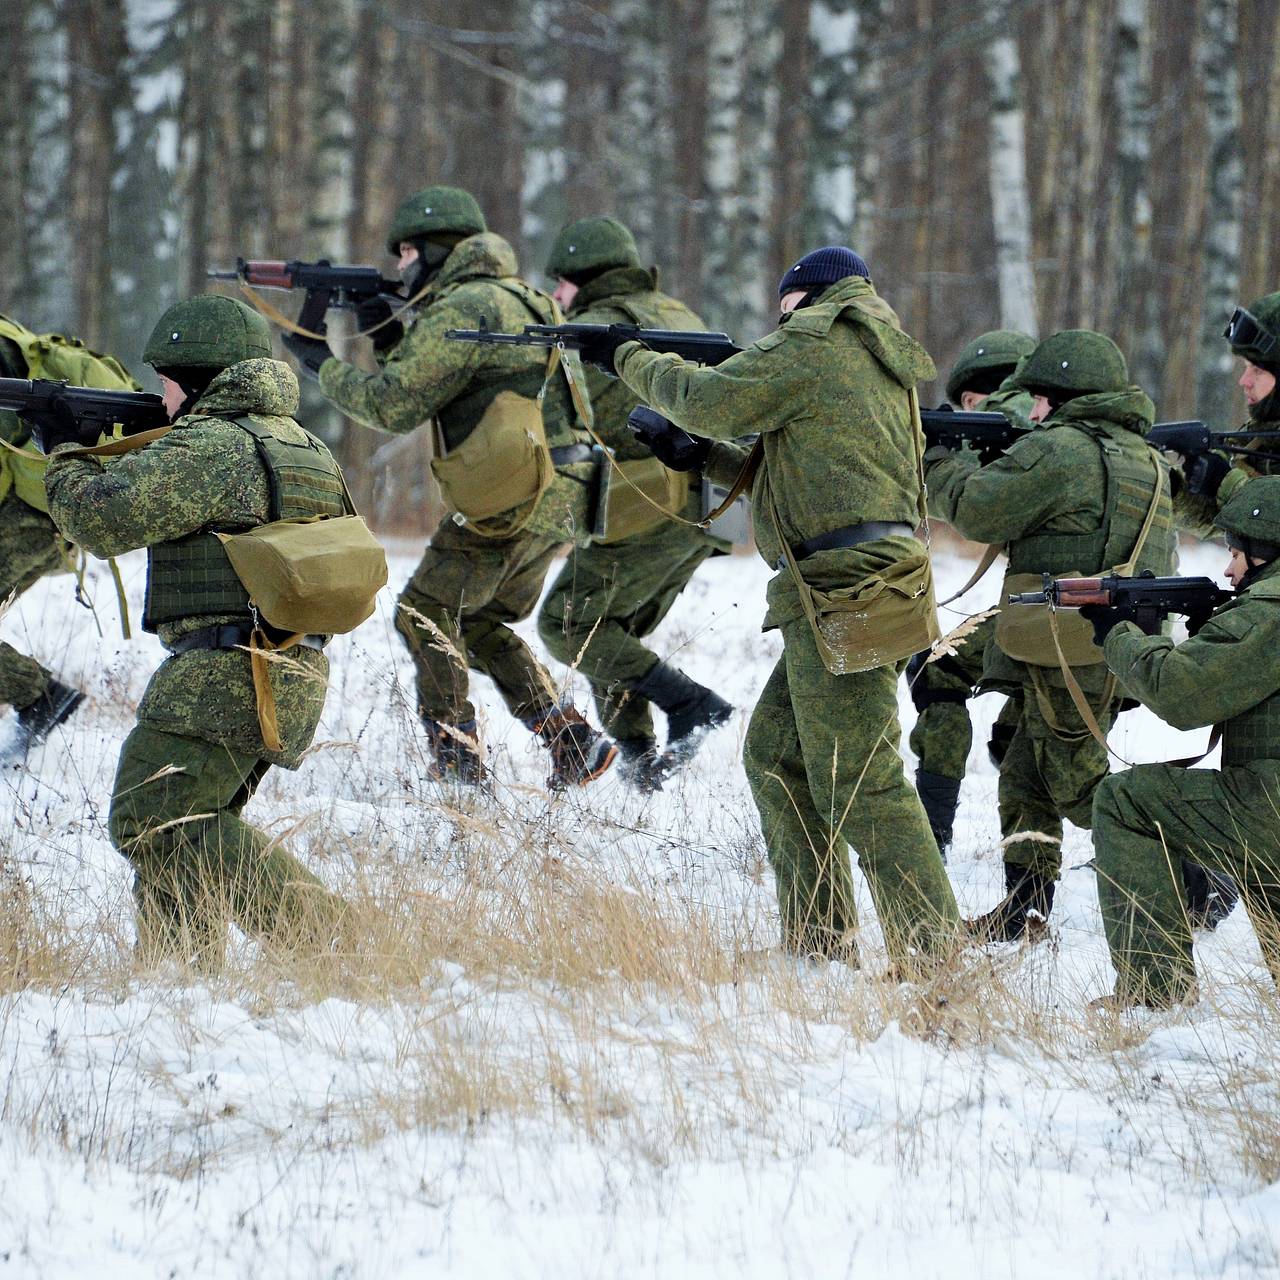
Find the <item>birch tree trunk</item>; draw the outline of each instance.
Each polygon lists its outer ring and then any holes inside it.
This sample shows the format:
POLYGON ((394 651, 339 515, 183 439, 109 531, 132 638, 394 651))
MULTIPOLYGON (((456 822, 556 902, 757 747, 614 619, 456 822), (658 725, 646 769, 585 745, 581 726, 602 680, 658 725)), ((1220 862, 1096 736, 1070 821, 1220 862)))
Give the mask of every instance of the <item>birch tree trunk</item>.
POLYGON ((1204 266, 1196 400, 1199 413, 1209 422, 1228 420, 1234 407, 1231 390, 1232 356, 1222 337, 1223 326, 1238 298, 1240 279, 1242 182, 1243 172, 1240 138, 1240 102, 1237 60, 1238 0, 1203 0, 1196 42, 1196 75, 1205 96, 1208 197, 1201 240, 1204 266))
POLYGON ((1032 267, 1031 220, 1025 157, 1025 123, 1021 97, 1021 72, 1019 51, 1012 27, 1012 14, 1007 0, 993 0, 987 7, 993 34, 985 49, 985 65, 990 94, 988 161, 1001 326, 1034 335, 1038 332, 1035 284, 1032 267))
POLYGON ((856 181, 853 157, 863 140, 856 112, 859 96, 857 57, 859 17, 854 0, 814 0, 810 13, 810 39, 814 52, 810 113, 814 154, 810 166, 808 239, 812 246, 850 243, 856 218, 856 181))
POLYGON ((668 259, 675 267, 678 291, 696 311, 703 303, 703 235, 706 206, 705 170, 706 118, 708 99, 707 22, 705 0, 672 0, 672 29, 676 36, 672 43, 673 184, 675 243, 670 247, 668 259))
POLYGON ((805 242, 806 184, 807 155, 810 143, 810 121, 806 104, 809 91, 811 66, 810 22, 811 0, 780 0, 781 55, 775 76, 779 94, 778 114, 776 119, 773 172, 774 183, 770 205, 771 248, 768 272, 776 279, 810 246, 805 242))

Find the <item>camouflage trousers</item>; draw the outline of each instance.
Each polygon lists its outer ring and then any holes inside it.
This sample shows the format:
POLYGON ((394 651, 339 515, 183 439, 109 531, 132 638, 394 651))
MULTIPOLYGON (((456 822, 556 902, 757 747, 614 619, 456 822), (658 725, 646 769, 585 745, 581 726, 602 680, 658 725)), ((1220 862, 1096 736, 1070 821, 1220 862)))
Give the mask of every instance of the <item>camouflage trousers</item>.
POLYGON ((856 674, 831 675, 822 664, 807 622, 802 618, 783 626, 784 650, 753 712, 744 747, 744 762, 774 872, 785 943, 804 946, 808 938, 839 938, 857 927, 848 845, 853 847, 870 886, 890 954, 896 963, 908 965, 912 950, 927 956, 946 954, 954 947, 959 913, 920 800, 903 772, 897 698, 899 669, 887 666, 856 674))
MULTIPOLYGON (((979 625, 957 652, 922 666, 913 677, 909 669, 910 693, 919 714, 908 741, 922 771, 957 780, 963 780, 973 739, 973 729, 967 702, 974 696, 983 673, 986 650, 994 631, 994 617, 979 625)), ((1020 713, 1016 698, 1005 703, 990 734, 989 750, 993 760, 998 766, 1015 729, 1020 713)))
POLYGON ((284 947, 327 945, 346 907, 272 838, 243 821, 240 814, 271 765, 251 753, 139 724, 122 745, 108 821, 111 840, 133 867, 140 951, 144 954, 175 955, 214 968, 222 959, 228 920, 247 932, 284 947))
POLYGON ((475 717, 475 709, 468 697, 470 669, 491 677, 512 715, 524 719, 544 715, 558 699, 548 672, 510 625, 529 616, 537 605, 548 571, 562 543, 552 537, 526 533, 503 539, 484 538, 447 519, 432 537, 420 564, 399 598, 396 626, 407 645, 415 664, 419 715, 453 725, 475 717))
MULTIPOLYGON (((10 494, 0 504, 0 603, 12 595, 21 595, 42 577, 58 572, 65 567, 54 524, 49 517, 10 494)), ((6 643, 0 641, 0 703, 22 709, 37 701, 47 687, 52 674, 38 662, 6 643)))
POLYGON ((653 533, 610 545, 595 544, 573 550, 544 602, 538 618, 539 634, 550 653, 566 666, 579 660, 579 669, 590 683, 604 730, 617 739, 640 739, 655 735, 649 701, 629 691, 629 686, 649 673, 660 658, 641 641, 659 625, 702 562, 715 550, 715 544, 699 531, 670 522, 653 533))
MULTIPOLYGON (((999 772, 998 800, 1002 835, 1007 841, 1003 854, 1006 863, 1033 868, 1046 877, 1057 878, 1061 868, 1061 845, 1064 818, 1084 829, 1091 828, 1094 792, 1109 772, 1108 751, 1090 735, 1065 688, 1027 684, 1019 701, 1020 709, 1017 725, 999 772), (1029 833, 1040 838, 1009 840, 1020 833, 1029 833)), ((1113 722, 1120 702, 1114 695, 1101 707, 1098 693, 1087 695, 1104 736, 1113 722)))
POLYGON ((1203 771, 1167 764, 1142 764, 1106 778, 1097 789, 1094 805, 1094 838, 1099 898, 1106 937, 1117 974, 1116 994, 1127 1003, 1167 1004, 1194 996, 1196 984, 1191 931, 1185 908, 1181 860, 1185 857, 1230 876, 1238 886, 1273 978, 1280 984, 1280 790, 1280 768, 1272 761, 1203 771))

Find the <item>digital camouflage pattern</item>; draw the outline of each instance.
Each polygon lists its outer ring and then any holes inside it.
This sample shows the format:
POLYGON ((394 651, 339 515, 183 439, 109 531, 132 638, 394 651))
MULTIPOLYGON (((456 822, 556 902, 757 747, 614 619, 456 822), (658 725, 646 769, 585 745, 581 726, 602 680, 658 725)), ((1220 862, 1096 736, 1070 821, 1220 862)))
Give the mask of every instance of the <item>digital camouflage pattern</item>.
POLYGON ((546 269, 548 276, 570 278, 604 268, 640 268, 641 262, 637 246, 630 230, 617 220, 605 215, 579 219, 565 226, 558 235, 549 253, 546 269))
MULTIPOLYGON (((1154 420, 1154 405, 1140 389, 1131 386, 1124 391, 1077 396, 1067 401, 1038 429, 1017 440, 1002 457, 983 467, 974 454, 933 449, 926 457, 931 511, 969 538, 1008 547, 1012 562, 1022 571, 1023 547, 1036 547, 1037 564, 1027 572, 1104 572, 1113 565, 1100 563, 1108 534, 1127 556, 1137 538, 1146 510, 1146 502, 1122 502, 1107 523, 1107 458, 1156 474, 1157 456, 1142 438, 1154 420), (1090 543, 1097 562, 1077 563, 1090 543)), ((1066 691, 1064 674, 1055 667, 1034 668, 1008 657, 992 642, 987 647, 980 687, 1008 692, 1020 700, 1020 720, 1000 769, 999 798, 1002 832, 1006 839, 1020 832, 1039 833, 1051 840, 1014 840, 1005 847, 1005 860, 1055 877, 1060 869, 1062 818, 1088 828, 1093 791, 1109 769, 1107 753, 1087 730, 1066 691)), ((1148 568, 1161 575, 1173 571, 1172 511, 1166 495, 1137 571, 1148 568)), ((1073 668, 1104 732, 1115 716, 1119 697, 1110 691, 1104 664, 1073 668)), ((1163 486, 1169 486, 1165 467, 1160 467, 1163 486)))
POLYGON ((1125 690, 1181 731, 1217 724, 1222 728, 1222 769, 1190 769, 1168 764, 1144 764, 1110 776, 1098 787, 1094 809, 1094 840, 1103 923, 1117 975, 1116 994, 1126 1003, 1167 1004, 1195 995, 1192 938, 1182 898, 1182 876, 1175 873, 1183 856, 1231 876, 1239 886, 1273 977, 1280 983, 1280 832, 1275 819, 1280 798, 1280 669, 1274 659, 1280 639, 1280 563, 1272 562, 1234 599, 1222 606, 1195 636, 1176 645, 1169 636, 1146 636, 1130 622, 1113 628, 1105 643, 1106 660, 1125 690))
MULTIPOLYGON (((242 650, 195 650, 169 657, 156 671, 138 708, 138 726, 123 746, 109 822, 113 841, 136 870, 142 934, 183 946, 184 954, 202 953, 212 929, 220 945, 226 917, 216 903, 230 904, 234 919, 248 927, 303 927, 296 905, 303 895, 319 929, 329 929, 342 905, 278 845, 240 820, 239 811, 271 763, 296 768, 315 734, 326 692, 328 663, 321 651, 299 647, 269 669, 284 749, 272 754, 262 745, 249 656, 242 650), (175 771, 156 778, 163 765, 175 771)), ((217 376, 191 413, 176 421, 173 432, 139 450, 111 459, 75 456, 74 446, 59 446, 51 458, 46 481, 52 515, 69 537, 100 558, 169 541, 200 530, 245 528, 271 519, 268 478, 250 434, 224 418, 247 414, 283 439, 301 443, 307 438, 294 420, 299 392, 293 371, 278 361, 261 359, 238 363, 217 376)), ((240 618, 203 615, 163 624, 158 633, 166 645, 192 630, 240 618)))
POLYGON ((272 354, 272 334, 266 320, 254 310, 236 299, 210 294, 182 300, 167 309, 156 323, 144 349, 143 362, 160 370, 185 367, 223 369, 246 360, 270 358, 272 354))
POLYGON ((973 339, 961 349, 949 374, 945 389, 948 400, 957 405, 960 396, 975 375, 997 369, 1013 373, 1019 363, 1034 350, 1038 343, 1028 335, 1014 330, 997 330, 984 333, 973 339))
MULTIPOLYGON (((0 601, 23 593, 42 577, 66 571, 70 567, 69 550, 49 516, 22 501, 10 487, 8 451, 0 445, 0 601)), ((59 378, 78 385, 124 390, 140 389, 117 360, 90 350, 79 341, 55 333, 39 334, 0 314, 0 338, 9 354, 4 363, 7 376, 59 378)), ((22 709, 36 702, 46 691, 52 672, 8 643, 0 642, 0 703, 22 709)), ((28 429, 15 414, 0 410, 0 440, 33 453, 28 429)))
MULTIPOLYGON (((549 652, 561 663, 575 664, 590 683, 605 730, 622 740, 653 737, 653 717, 648 701, 627 687, 647 674, 660 658, 641 641, 659 625, 702 562, 725 543, 691 526, 669 521, 659 528, 615 543, 575 547, 548 594, 538 617, 539 633, 549 652)), ((584 284, 575 297, 567 318, 575 323, 632 323, 651 328, 699 330, 705 327, 700 318, 682 303, 657 289, 657 272, 625 267, 607 271, 584 284)), ((623 460, 649 456, 626 425, 628 414, 641 401, 623 381, 586 367, 596 435, 623 460)), ((701 513, 696 483, 683 517, 694 521, 701 513)))
POLYGON ((1129 385, 1127 362, 1114 341, 1102 334, 1089 330, 1066 330, 1054 334, 1040 343, 1021 363, 1015 376, 1017 386, 1033 394, 1046 394, 1053 401, 1091 394, 1123 392, 1129 385))
MULTIPOLYGON (((744 433, 762 432, 764 462, 753 492, 757 546, 771 566, 783 554, 780 534, 792 543, 871 519, 917 524, 920 493, 916 452, 922 446, 909 411, 908 388, 936 374, 927 352, 901 330, 893 312, 863 278, 848 278, 829 288, 813 306, 794 312, 783 326, 716 368, 700 368, 628 343, 614 360, 622 378, 640 398, 687 430, 725 443, 744 433), (781 529, 775 529, 759 503, 766 474, 776 501, 781 529)), ((848 843, 854 846, 870 882, 894 961, 909 965, 908 941, 926 956, 951 950, 957 918, 955 902, 919 799, 905 777, 899 754, 895 668, 832 677, 823 665, 788 573, 780 573, 770 582, 768 626, 782 627, 785 649, 752 716, 743 756, 777 882, 785 942, 803 950, 811 930, 831 941, 854 922, 848 888, 848 843)), ((913 537, 900 537, 818 554, 804 561, 805 578, 824 591, 853 584, 891 560, 924 550, 913 537)))
MULTIPOLYGON (((534 399, 548 382, 548 396, 559 394, 562 377, 547 381, 547 355, 541 349, 457 342, 443 338, 446 328, 477 329, 482 319, 493 329, 514 333, 538 318, 500 281, 516 281, 516 258, 508 243, 492 233, 466 238, 451 252, 406 334, 372 375, 334 358, 326 361, 319 374, 321 390, 348 416, 369 427, 400 434, 435 418, 450 450, 464 442, 497 394, 507 389, 534 399)), ((454 655, 442 650, 436 627, 451 639, 470 667, 491 676, 515 714, 543 714, 551 705, 551 677, 509 625, 527 616, 537 604, 547 569, 567 534, 556 522, 548 526, 535 519, 521 532, 509 538, 485 538, 446 519, 432 537, 423 559, 398 602, 396 625, 414 660, 420 715, 454 725, 471 718, 475 711, 467 697, 467 678, 454 655)), ((550 414, 544 399, 544 425, 552 448, 580 440, 568 411, 550 414)), ((553 501, 558 486, 577 487, 584 505, 593 463, 566 467, 548 492, 553 501)))
MULTIPOLYGON (((917 757, 920 771, 953 780, 963 780, 974 731, 966 701, 975 695, 985 667, 986 651, 994 636, 995 618, 990 618, 969 634, 957 653, 923 666, 911 685, 919 716, 909 738, 910 748, 917 757)), ((1013 383, 1013 373, 977 407, 979 412, 1001 412, 1015 425, 1029 430, 1035 428, 1029 417, 1035 399, 1013 383)), ((974 340, 961 351, 962 360, 972 347, 971 362, 980 362, 1034 344, 1034 340, 1014 331, 993 331, 974 340)), ((996 751, 1003 752, 1002 738, 1013 730, 1007 723, 1017 708, 1003 708, 992 735, 996 751)), ((964 382, 954 370, 948 382, 948 396, 954 398, 950 388, 964 382)), ((930 516, 943 519, 930 491, 930 516)))
POLYGON ((473 196, 463 189, 447 186, 432 186, 415 193, 404 200, 396 210, 387 237, 387 251, 394 256, 398 256, 400 243, 436 233, 452 233, 470 236, 486 232, 487 226, 483 213, 473 196))

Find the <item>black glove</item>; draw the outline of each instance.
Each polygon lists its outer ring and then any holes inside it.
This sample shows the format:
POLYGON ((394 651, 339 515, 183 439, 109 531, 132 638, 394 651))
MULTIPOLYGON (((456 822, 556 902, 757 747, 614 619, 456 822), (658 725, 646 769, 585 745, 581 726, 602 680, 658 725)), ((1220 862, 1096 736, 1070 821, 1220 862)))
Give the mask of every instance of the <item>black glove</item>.
POLYGON ((638 441, 671 470, 680 472, 699 471, 704 466, 712 445, 711 441, 691 435, 646 405, 638 405, 629 415, 627 425, 638 441))
POLYGON ((633 340, 633 336, 617 331, 617 326, 610 326, 604 333, 584 340, 579 349, 580 358, 585 362, 592 365, 608 376, 616 378, 617 374, 614 367, 614 357, 619 347, 629 341, 633 340))
POLYGON ((327 342, 321 339, 312 338, 286 330, 281 337, 285 348, 299 363, 303 372, 314 378, 318 376, 320 368, 333 354, 327 342))
POLYGON ((55 400, 36 411, 24 410, 20 418, 29 428, 32 440, 42 453, 49 454, 58 445, 66 443, 84 444, 78 422, 68 407, 55 400))
POLYGON ((375 351, 381 353, 397 345, 404 336, 404 324, 398 319, 392 320, 393 306, 388 299, 380 295, 361 299, 354 310, 358 329, 369 337, 375 351))
POLYGON ((1086 605, 1081 607, 1080 614, 1093 624, 1094 632, 1094 643, 1101 647, 1109 634, 1115 627, 1124 622, 1137 622, 1136 610, 1131 608, 1100 605, 1086 605))
POLYGON ((1231 466, 1227 458, 1217 452, 1209 451, 1188 456, 1183 468, 1187 491, 1193 495, 1214 499, 1223 480, 1230 471, 1231 466))

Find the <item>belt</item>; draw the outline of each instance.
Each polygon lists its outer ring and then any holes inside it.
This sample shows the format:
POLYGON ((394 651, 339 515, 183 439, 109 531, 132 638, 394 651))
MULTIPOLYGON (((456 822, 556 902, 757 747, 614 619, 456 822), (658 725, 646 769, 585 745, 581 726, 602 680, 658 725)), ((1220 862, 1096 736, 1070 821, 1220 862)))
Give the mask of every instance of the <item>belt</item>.
POLYGON ((560 467, 593 460, 593 450, 591 445, 583 443, 574 444, 550 449, 550 454, 552 462, 555 467, 560 467))
MULTIPOLYGON (((915 528, 905 523, 881 521, 870 521, 820 534, 792 546, 792 554, 798 562, 822 551, 846 548, 892 536, 912 536, 915 528)), ((775 566, 779 571, 785 566, 785 557, 780 557, 775 566)))
MULTIPOLYGON (((249 645, 253 631, 251 627, 236 625, 218 625, 204 628, 188 633, 171 642, 167 647, 172 654, 180 654, 188 651, 202 649, 227 649, 249 645)), ((308 634, 302 637, 297 643, 302 646, 322 651, 327 637, 308 634)))

